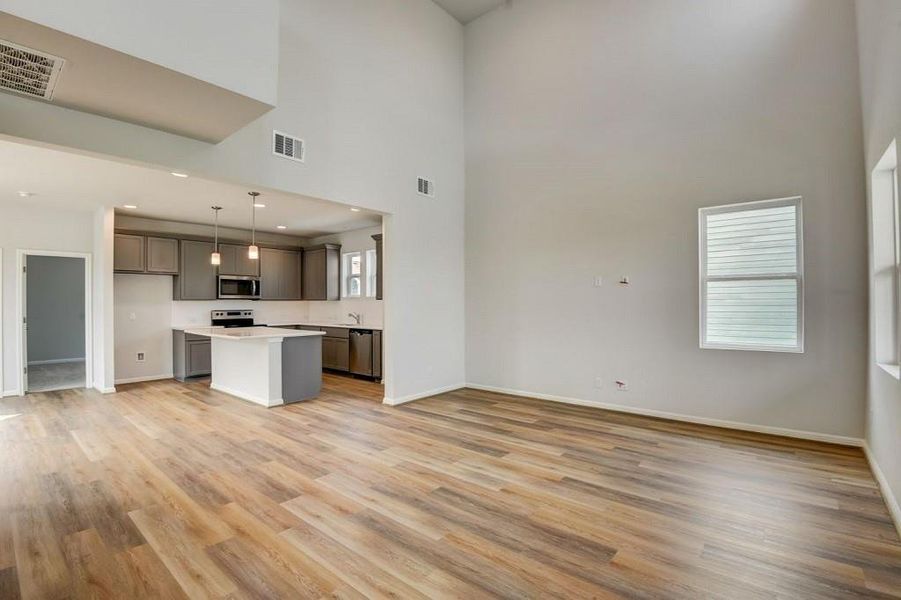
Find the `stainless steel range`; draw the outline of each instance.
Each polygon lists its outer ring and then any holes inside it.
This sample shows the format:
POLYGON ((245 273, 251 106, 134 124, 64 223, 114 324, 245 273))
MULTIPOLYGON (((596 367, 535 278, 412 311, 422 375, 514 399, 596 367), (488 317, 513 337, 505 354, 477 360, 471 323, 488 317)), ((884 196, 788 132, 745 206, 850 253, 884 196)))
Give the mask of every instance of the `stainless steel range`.
POLYGON ((214 326, 223 326, 227 328, 248 327, 254 326, 254 310, 213 310, 211 313, 211 324, 214 326))

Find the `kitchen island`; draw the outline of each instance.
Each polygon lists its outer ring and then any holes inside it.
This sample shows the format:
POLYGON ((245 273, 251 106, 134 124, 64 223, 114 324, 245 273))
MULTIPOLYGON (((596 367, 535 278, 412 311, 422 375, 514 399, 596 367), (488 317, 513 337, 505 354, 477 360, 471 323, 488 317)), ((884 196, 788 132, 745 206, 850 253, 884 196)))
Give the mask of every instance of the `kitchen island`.
POLYGON ((320 394, 322 379, 322 332, 284 329, 269 327, 243 327, 231 328, 209 327, 192 327, 183 329, 186 334, 207 337, 211 339, 211 388, 267 407, 271 407, 313 398, 320 394))

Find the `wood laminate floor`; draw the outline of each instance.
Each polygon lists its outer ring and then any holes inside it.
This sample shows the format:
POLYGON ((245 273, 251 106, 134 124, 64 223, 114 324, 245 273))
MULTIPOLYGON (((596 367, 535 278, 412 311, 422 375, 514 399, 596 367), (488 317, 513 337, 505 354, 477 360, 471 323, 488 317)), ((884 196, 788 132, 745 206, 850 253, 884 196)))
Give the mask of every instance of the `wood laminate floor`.
POLYGON ((715 429, 468 390, 446 394, 393 409, 379 404, 381 386, 327 375, 324 393, 317 401, 266 410, 209 390, 203 381, 184 385, 171 381, 128 385, 110 397, 79 389, 0 400, 0 598, 452 598, 883 598, 901 598, 901 544, 860 450, 715 429))

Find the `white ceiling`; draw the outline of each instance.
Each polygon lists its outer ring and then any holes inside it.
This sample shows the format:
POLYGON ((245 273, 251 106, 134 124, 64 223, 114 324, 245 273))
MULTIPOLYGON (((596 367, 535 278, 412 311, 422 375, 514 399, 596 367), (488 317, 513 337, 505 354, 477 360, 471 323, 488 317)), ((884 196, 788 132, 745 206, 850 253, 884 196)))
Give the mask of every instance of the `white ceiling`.
POLYGON ((433 0, 440 6, 453 16, 464 25, 495 8, 505 3, 505 0, 433 0))
MULTIPOLYGON (((177 178, 168 171, 120 163, 61 151, 0 140, 0 206, 13 203, 30 204, 76 210, 94 210, 100 206, 115 207, 118 213, 151 218, 206 224, 213 223, 212 205, 221 205, 220 226, 250 229, 251 205, 248 188, 194 177, 177 178), (126 204, 138 205, 136 210, 123 209, 126 204), (19 191, 35 194, 27 198, 20 197, 19 191)), ((304 237, 347 231, 381 224, 381 215, 366 211, 352 212, 348 206, 303 196, 260 190, 259 201, 267 206, 255 212, 258 230, 304 237), (277 229, 278 224, 288 226, 285 230, 277 229)))

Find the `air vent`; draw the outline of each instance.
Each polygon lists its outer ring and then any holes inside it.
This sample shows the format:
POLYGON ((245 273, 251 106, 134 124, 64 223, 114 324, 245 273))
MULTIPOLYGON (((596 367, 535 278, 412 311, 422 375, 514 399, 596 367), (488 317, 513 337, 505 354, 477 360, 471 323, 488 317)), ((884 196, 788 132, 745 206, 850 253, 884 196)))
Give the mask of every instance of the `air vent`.
POLYGON ((418 193, 425 196, 434 197, 434 182, 422 177, 418 177, 418 193))
POLYGON ((0 89, 14 92, 31 97, 50 100, 65 60, 61 58, 3 40, 0 40, 0 89))
POLYGON ((273 131, 273 154, 300 162, 304 162, 304 141, 296 137, 277 131, 273 131))

